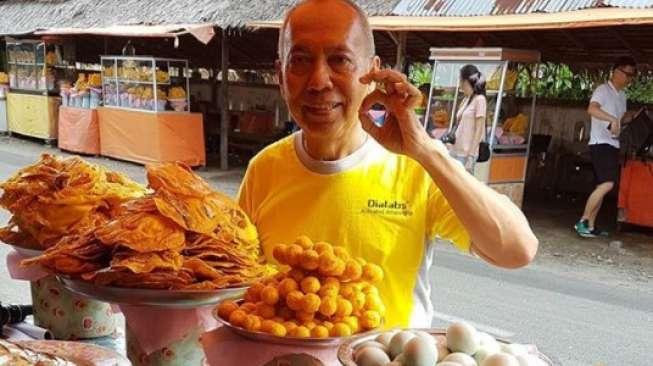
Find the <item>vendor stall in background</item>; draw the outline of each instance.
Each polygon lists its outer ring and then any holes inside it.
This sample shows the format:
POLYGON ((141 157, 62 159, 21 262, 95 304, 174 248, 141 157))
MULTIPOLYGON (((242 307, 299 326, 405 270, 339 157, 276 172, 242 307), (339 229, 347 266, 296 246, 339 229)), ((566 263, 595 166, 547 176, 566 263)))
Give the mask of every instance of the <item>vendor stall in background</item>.
POLYGON ((59 63, 62 58, 63 49, 60 44, 42 40, 20 40, 8 39, 6 48, 10 90, 7 96, 7 114, 8 128, 10 132, 41 139, 50 142, 57 138, 57 115, 60 102, 57 81, 61 75, 53 66, 59 63))
POLYGON ((98 111, 101 155, 141 163, 176 161, 183 162, 191 166, 201 166, 206 165, 202 114, 190 112, 189 89, 189 69, 187 60, 129 56, 101 56, 102 71, 103 105, 98 111))
POLYGON ((438 138, 455 127, 455 119, 464 96, 460 89, 459 81, 461 68, 469 64, 476 66, 486 79, 486 92, 487 104, 485 141, 489 143, 490 157, 487 162, 477 163, 474 172, 476 177, 498 191, 506 195, 520 207, 522 203, 528 158, 532 119, 535 103, 535 96, 533 96, 530 117, 520 113, 515 101, 515 86, 517 74, 517 65, 521 63, 539 63, 541 54, 536 51, 494 48, 431 48, 431 57, 433 68, 430 93, 426 111, 425 126, 432 137, 438 138))

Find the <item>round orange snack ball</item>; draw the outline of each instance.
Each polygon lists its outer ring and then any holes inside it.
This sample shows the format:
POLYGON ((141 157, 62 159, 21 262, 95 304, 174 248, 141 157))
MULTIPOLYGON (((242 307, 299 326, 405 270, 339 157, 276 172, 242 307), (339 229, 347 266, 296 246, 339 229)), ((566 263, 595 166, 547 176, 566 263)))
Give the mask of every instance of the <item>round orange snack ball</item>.
POLYGON ((325 338, 329 337, 329 331, 326 327, 322 325, 319 325, 314 327, 311 331, 311 336, 315 338, 325 338))
POLYGON ((228 319, 231 324, 235 326, 243 326, 244 322, 248 315, 243 311, 241 310, 235 310, 230 314, 229 319, 228 319))
POLYGON ((314 313, 318 311, 320 309, 321 301, 320 297, 318 295, 311 293, 309 293, 304 296, 302 300, 302 311, 309 313, 314 313))
POLYGON ((298 326, 290 332, 291 337, 302 338, 306 338, 310 337, 311 333, 309 329, 307 327, 303 326, 298 326))
POLYGON ((356 281, 360 280, 363 273, 362 266, 356 260, 350 259, 346 262, 345 270, 342 275, 343 278, 349 281, 356 281))
POLYGON ((290 270, 287 275, 298 283, 304 278, 304 273, 302 270, 295 268, 294 268, 290 270))
POLYGON ((352 335, 352 331, 348 324, 347 324, 343 322, 342 322, 335 323, 329 334, 333 337, 347 337, 352 335))
POLYGON ((300 262, 303 254, 303 248, 300 246, 296 244, 291 244, 290 246, 289 244, 286 254, 286 264, 287 264, 293 267, 297 266, 300 262))
POLYGON ((300 284, 301 289, 304 293, 309 294, 314 294, 319 292, 321 286, 320 282, 317 277, 312 276, 308 276, 304 278, 303 278, 300 284))
POLYGON ((279 296, 285 298, 289 293, 293 291, 298 290, 299 287, 296 281, 292 278, 285 278, 279 283, 278 290, 279 296))
POLYGON ((303 300, 304 294, 300 291, 296 290, 289 292, 286 298, 286 303, 289 308, 294 311, 298 311, 302 310, 303 304, 303 300))
POLYGON ((300 246, 305 250, 313 248, 313 243, 311 239, 307 236, 303 235, 297 238, 294 243, 300 246))
POLYGON ((314 250, 320 254, 320 255, 326 252, 333 254, 333 247, 329 244, 325 242, 319 242, 314 245, 314 250))
POLYGON ((260 302, 256 304, 256 311, 257 315, 258 315, 265 319, 270 319, 274 317, 275 317, 276 313, 275 307, 271 305, 267 304, 263 302, 260 302))
POLYGON ((265 287, 264 288, 260 293, 260 297, 262 301, 269 305, 275 305, 279 300, 279 294, 278 290, 274 287, 273 287, 269 285, 265 287))
POLYGON ((337 298, 334 296, 326 296, 322 298, 322 300, 319 309, 320 314, 321 314, 326 317, 328 317, 332 316, 336 313, 337 309, 337 298))
POLYGON ((381 323, 381 316, 378 311, 374 311, 368 310, 370 311, 365 311, 359 320, 360 322, 360 326, 365 329, 371 329, 379 327, 381 323))
POLYGON ((383 271, 380 266, 370 263, 366 263, 368 264, 363 265, 363 269, 362 278, 370 282, 374 283, 378 283, 382 281, 384 276, 383 271))
POLYGON ((256 331, 260 329, 262 320, 259 316, 253 315, 248 315, 244 321, 243 322, 242 326, 246 329, 252 331, 256 331))
POLYGON ((333 272, 337 269, 339 259, 332 253, 328 252, 324 252, 319 255, 319 273, 326 276, 331 276, 333 272))
POLYGON ((287 264, 288 245, 284 244, 278 244, 273 247, 272 255, 275 260, 282 264, 287 264))
POLYGON ((245 313, 250 314, 256 311, 256 304, 251 302, 245 302, 240 306, 240 310, 244 311, 245 313))
POLYGON ((263 289, 266 286, 261 283, 257 283, 259 282, 253 284, 248 288, 244 297, 245 302, 250 302, 255 303, 259 301, 260 301, 260 294, 263 289))
POLYGON ((223 319, 227 320, 233 312, 239 309, 239 306, 233 301, 224 301, 219 305, 218 310, 218 315, 223 319))
POLYGON ((303 255, 302 253, 301 263, 298 264, 304 269, 309 271, 316 270, 319 266, 319 256, 318 252, 312 249, 307 249, 309 250, 304 250, 303 255))
POLYGON ((348 316, 352 314, 353 308, 351 302, 343 298, 338 298, 337 303, 337 307, 336 316, 340 318, 343 318, 348 316))

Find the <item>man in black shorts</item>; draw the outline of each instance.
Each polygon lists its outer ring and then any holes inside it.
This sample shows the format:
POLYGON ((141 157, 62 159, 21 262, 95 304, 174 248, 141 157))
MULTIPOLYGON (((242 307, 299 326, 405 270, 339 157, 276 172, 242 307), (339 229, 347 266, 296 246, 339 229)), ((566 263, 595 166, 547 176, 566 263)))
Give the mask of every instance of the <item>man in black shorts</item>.
POLYGON ((576 232, 583 237, 593 237, 607 235, 607 233, 596 228, 595 221, 605 196, 613 189, 619 175, 619 142, 618 138, 621 128, 621 123, 626 113, 626 97, 624 90, 637 74, 635 61, 630 57, 622 57, 617 60, 612 70, 612 75, 609 81, 597 87, 592 96, 588 109, 591 119, 591 131, 589 145, 597 183, 596 187, 588 198, 583 215, 575 226, 576 232))

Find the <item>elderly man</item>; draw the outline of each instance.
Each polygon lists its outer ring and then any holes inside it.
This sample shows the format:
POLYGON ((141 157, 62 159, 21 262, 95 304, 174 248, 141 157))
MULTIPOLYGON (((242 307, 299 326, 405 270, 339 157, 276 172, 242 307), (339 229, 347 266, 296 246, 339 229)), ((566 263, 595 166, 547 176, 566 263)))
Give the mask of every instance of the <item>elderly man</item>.
POLYGON ((385 326, 430 327, 433 308, 430 299, 429 269, 433 262, 433 243, 438 239, 450 241, 462 251, 472 253, 497 266, 511 268, 524 266, 532 260, 537 250, 538 242, 522 212, 504 196, 498 194, 468 174, 460 164, 451 158, 442 143, 429 137, 412 110, 420 103, 421 93, 399 72, 380 69, 380 60, 375 54, 373 36, 365 15, 354 3, 347 0, 309 0, 301 2, 289 11, 280 30, 278 72, 282 94, 300 131, 266 148, 250 162, 239 195, 239 202, 257 227, 266 257, 272 261, 272 246, 278 243, 291 243, 299 235, 344 246, 354 255, 383 266, 386 276, 379 289, 387 308, 385 326), (386 106, 387 116, 381 128, 373 122, 367 111, 377 102, 386 106), (383 91, 375 88, 376 84, 384 85, 383 91))

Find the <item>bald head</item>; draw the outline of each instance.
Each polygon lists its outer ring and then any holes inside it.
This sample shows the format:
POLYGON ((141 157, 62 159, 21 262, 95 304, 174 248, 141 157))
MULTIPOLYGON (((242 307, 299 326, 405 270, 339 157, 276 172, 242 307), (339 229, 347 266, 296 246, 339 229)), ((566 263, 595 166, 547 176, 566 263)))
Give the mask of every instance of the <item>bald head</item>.
POLYGON ((279 32, 278 51, 278 57, 283 62, 288 54, 289 50, 289 39, 291 35, 291 30, 289 25, 291 22, 295 13, 303 7, 311 6, 318 7, 343 6, 349 8, 350 12, 338 12, 339 15, 345 17, 351 16, 355 20, 354 25, 360 27, 361 33, 365 39, 365 47, 361 50, 365 54, 362 56, 370 57, 375 54, 375 49, 373 33, 369 24, 366 13, 357 5, 352 0, 302 0, 292 7, 286 14, 279 32))

